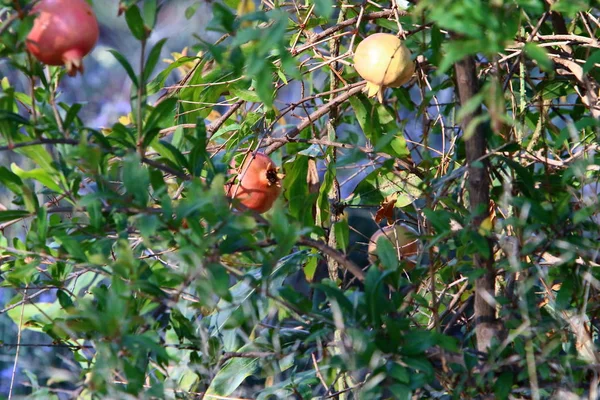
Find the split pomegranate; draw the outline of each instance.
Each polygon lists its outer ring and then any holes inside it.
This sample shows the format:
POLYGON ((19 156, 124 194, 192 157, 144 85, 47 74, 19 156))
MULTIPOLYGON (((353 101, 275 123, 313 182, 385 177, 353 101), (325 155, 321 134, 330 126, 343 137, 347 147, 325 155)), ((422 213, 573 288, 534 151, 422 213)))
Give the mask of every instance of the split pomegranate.
POLYGON ((82 58, 92 50, 98 40, 99 32, 98 22, 92 9, 85 0, 42 0, 33 7, 31 12, 36 15, 32 29, 27 37, 26 45, 30 53, 41 62, 50 65, 64 65, 69 75, 74 76, 79 72, 83 73, 82 58))
POLYGON ((419 240, 417 237, 417 232, 407 225, 397 223, 397 224, 384 227, 379 229, 371 236, 368 247, 369 260, 373 263, 375 263, 377 259, 377 243, 380 238, 384 238, 390 241, 398 254, 399 260, 406 260, 407 269, 412 269, 416 265, 412 257, 418 254, 419 250, 419 240))
POLYGON ((225 185, 226 196, 235 199, 244 206, 259 213, 264 213, 270 209, 281 192, 281 181, 282 175, 278 173, 278 169, 271 159, 263 153, 249 154, 239 171, 236 181, 225 185))
POLYGON ((400 39, 394 35, 385 33, 377 33, 367 37, 358 45, 354 54, 354 58, 355 68, 359 75, 367 81, 367 85, 365 89, 369 97, 377 96, 380 102, 383 102, 383 93, 386 87, 399 87, 409 81, 414 73, 414 64, 412 60, 410 51, 400 39))

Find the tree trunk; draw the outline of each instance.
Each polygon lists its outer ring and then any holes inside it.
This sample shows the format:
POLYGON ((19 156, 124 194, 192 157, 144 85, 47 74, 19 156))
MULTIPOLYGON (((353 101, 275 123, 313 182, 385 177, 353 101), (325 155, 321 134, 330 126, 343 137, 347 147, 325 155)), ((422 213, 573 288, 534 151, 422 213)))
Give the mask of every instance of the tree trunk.
MULTIPOLYGON (((473 213, 472 228, 477 230, 481 224, 489 215, 490 186, 487 160, 476 161, 486 154, 487 145, 484 130, 478 125, 465 141, 468 167, 468 189, 470 206, 473 213)), ((475 282, 475 319, 477 346, 479 351, 486 352, 494 337, 499 338, 500 326, 496 317, 495 304, 488 300, 494 297, 495 291, 495 274, 493 262, 491 241, 488 240, 489 257, 485 257, 481 254, 475 255, 473 261, 476 267, 484 270, 484 274, 475 282)), ((476 95, 479 90, 474 58, 468 57, 455 64, 457 86, 460 103, 463 107, 476 95)), ((473 112, 465 116, 462 122, 463 134, 467 131, 468 127, 481 112, 481 108, 477 107, 473 112)))

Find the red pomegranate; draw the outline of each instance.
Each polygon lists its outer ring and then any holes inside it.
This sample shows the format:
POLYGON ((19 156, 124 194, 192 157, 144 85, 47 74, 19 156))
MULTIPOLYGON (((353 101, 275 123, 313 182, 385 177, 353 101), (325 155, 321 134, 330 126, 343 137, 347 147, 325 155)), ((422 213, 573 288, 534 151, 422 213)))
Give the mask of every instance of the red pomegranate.
POLYGON ((271 159, 263 153, 249 154, 239 171, 239 174, 235 182, 232 182, 225 185, 226 195, 239 201, 242 205, 259 213, 264 213, 270 209, 281 192, 281 174, 278 173, 278 169, 271 159))
POLYGON ((27 37, 26 44, 30 53, 41 62, 50 65, 65 65, 68 75, 73 76, 79 72, 83 73, 82 58, 92 50, 98 40, 99 32, 98 22, 92 9, 85 0, 42 0, 33 7, 31 12, 37 15, 32 29, 27 37))

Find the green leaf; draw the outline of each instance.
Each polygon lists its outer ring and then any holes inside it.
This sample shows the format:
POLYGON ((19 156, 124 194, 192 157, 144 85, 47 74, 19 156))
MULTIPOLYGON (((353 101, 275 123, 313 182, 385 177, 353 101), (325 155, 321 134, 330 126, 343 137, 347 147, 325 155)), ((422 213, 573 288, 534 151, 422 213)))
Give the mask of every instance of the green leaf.
POLYGON ((335 286, 333 282, 329 280, 326 280, 322 283, 314 284, 313 287, 320 290, 324 292, 328 299, 333 302, 333 301, 337 302, 345 318, 353 315, 355 308, 352 302, 348 298, 342 290, 335 286))
POLYGON ((445 51, 445 56, 443 57, 438 69, 437 74, 439 76, 446 74, 451 67, 457 62, 469 55, 475 54, 484 49, 485 43, 478 39, 472 40, 458 40, 446 43, 443 47, 445 51))
POLYGON ((399 195, 396 203, 396 207, 404 207, 412 203, 419 198, 422 193, 420 187, 422 182, 420 178, 405 171, 399 171, 389 170, 387 165, 372 172, 364 179, 359 183, 354 191, 350 196, 348 200, 350 205, 377 205, 387 197, 396 193, 399 195))
POLYGON ((53 303, 47 303, 36 302, 36 304, 26 304, 12 309, 7 312, 8 315, 18 327, 22 313, 23 329, 26 329, 39 332, 43 332, 42 325, 49 323, 48 318, 54 319, 65 316, 65 311, 61 309, 59 302, 57 301, 53 303))
POLYGON ((202 120, 198 118, 196 125, 194 145, 193 149, 190 152, 188 157, 190 169, 193 176, 200 176, 201 173, 204 167, 207 163, 211 169, 215 169, 211 162, 211 158, 206 150, 207 142, 207 136, 206 127, 202 120))
POLYGON ((23 170, 14 163, 11 166, 12 171, 18 176, 22 179, 32 179, 36 180, 55 192, 61 194, 64 192, 59 185, 55 181, 46 170, 38 168, 27 171, 23 170))
POLYGON ((257 103, 260 102, 260 98, 256 92, 254 91, 238 88, 232 88, 231 91, 234 96, 238 97, 242 100, 249 102, 257 103))
POLYGON ((229 8, 219 3, 213 3, 213 13, 211 21, 206 29, 224 33, 234 33, 235 29, 235 25, 234 24, 236 16, 229 8))
POLYGON ((317 269, 318 263, 318 258, 312 256, 304 266, 303 271, 306 278, 308 282, 312 282, 314 278, 317 269))
POLYGON ((185 16, 188 20, 192 18, 195 15, 196 11, 201 4, 200 2, 197 2, 193 4, 186 8, 185 12, 185 16))
POLYGON ((48 224, 47 211, 46 207, 39 207, 37 211, 37 217, 34 221, 34 223, 37 227, 37 231, 38 239, 41 244, 45 245, 47 237, 48 229, 48 224))
POLYGON ((160 59, 161 52, 164 45, 167 40, 166 38, 162 39, 155 44, 150 51, 144 67, 144 81, 147 81, 152 74, 157 64, 160 59))
POLYGON ((600 64, 600 50, 594 50, 587 59, 583 67, 583 72, 586 73, 590 72, 595 66, 595 64, 600 64))
POLYGON ((123 67, 127 73, 132 82, 135 87, 138 87, 138 80, 136 75, 133 69, 125 57, 115 50, 109 50, 109 51, 117 60, 123 67))
POLYGON ((17 123, 23 125, 29 125, 29 121, 18 114, 8 111, 4 110, 0 110, 0 121, 8 121, 17 123))
POLYGON ((143 40, 147 38, 148 33, 144 24, 140 11, 139 7, 136 5, 131 5, 125 13, 125 18, 128 26, 135 38, 139 40, 143 40))
POLYGON ((375 133, 382 133, 378 119, 378 115, 375 111, 374 104, 369 101, 364 95, 357 95, 349 98, 349 101, 354 111, 358 123, 366 136, 376 144, 376 140, 375 133))
MULTIPOLYGON (((145 0, 143 5, 143 9, 144 21, 147 28, 151 31, 155 27, 158 11, 157 0, 145 0)), ((149 32, 148 35, 149 37, 149 32)), ((165 40, 167 39, 162 39, 165 40)))
POLYGON ((376 247, 377 255, 381 263, 386 269, 394 271, 398 269, 399 264, 397 252, 396 247, 392 243, 391 239, 383 235, 378 238, 376 247))
POLYGON ((402 384, 394 384, 390 385, 389 390, 393 393, 394 397, 394 399, 399 400, 408 400, 412 399, 412 393, 411 388, 407 386, 402 384))
POLYGON ((174 117, 175 110, 177 103, 177 98, 169 98, 160 102, 151 112, 144 126, 144 139, 143 143, 144 147, 149 146, 158 133, 158 131, 152 133, 151 137, 145 137, 156 128, 169 125, 168 124, 174 117))
POLYGON ((316 15, 326 18, 330 18, 332 14, 333 10, 333 0, 315 0, 315 11, 316 15))
POLYGON ((57 297, 59 301, 61 307, 66 310, 72 307, 73 306, 73 302, 70 297, 66 292, 62 290, 58 290, 57 293, 57 297))
POLYGON ((78 114, 82 107, 82 104, 78 103, 76 103, 69 107, 66 115, 63 122, 65 127, 70 127, 73 122, 77 118, 77 114, 78 114))
POLYGON ((320 211, 317 215, 316 224, 318 225, 325 221, 329 221, 330 209, 329 200, 328 196, 333 184, 336 174, 336 170, 333 163, 328 163, 326 172, 323 180, 319 189, 319 193, 317 201, 317 205, 320 211))
POLYGON ((408 369, 398 363, 394 362, 388 363, 389 370, 388 374, 399 382, 404 383, 410 383, 409 373, 408 369))
POLYGON ((562 283, 560 288, 556 296, 556 310, 567 310, 570 306, 573 297, 575 286, 574 279, 570 276, 566 276, 562 283))
POLYGON ((505 371, 498 377, 494 385, 494 391, 495 395, 498 400, 503 400, 508 399, 512 389, 513 383, 513 378, 514 380, 513 374, 509 371, 505 371))
POLYGON ((160 72, 152 81, 148 83, 147 87, 147 91, 148 95, 152 95, 163 89, 167 78, 173 70, 186 63, 199 59, 196 57, 185 56, 177 59, 177 60, 169 64, 167 68, 160 72))
POLYGON ((209 264, 207 268, 209 272, 210 282, 215 294, 220 297, 227 301, 232 301, 232 296, 229 290, 229 276, 223 266, 215 264, 209 264))
POLYGON ((383 281, 389 272, 390 271, 382 273, 376 266, 371 266, 367 272, 364 283, 365 287, 365 298, 367 307, 367 311, 369 319, 374 326, 379 326, 381 322, 381 316, 385 313, 388 308, 389 303, 384 296, 383 281))
POLYGON ((157 143, 153 143, 153 147, 158 151, 161 156, 166 158, 174 164, 180 172, 184 172, 183 168, 189 169, 189 166, 186 157, 175 147, 170 143, 161 140, 157 143))
POLYGON ((46 149, 44 145, 37 145, 33 146, 22 147, 14 150, 16 152, 29 158, 33 160, 36 164, 49 173, 52 174, 56 173, 56 169, 54 168, 53 163, 52 157, 46 149))
POLYGON ((525 45, 523 50, 527 56, 536 61, 538 65, 543 71, 547 72, 552 70, 552 62, 549 57, 546 49, 541 47, 534 43, 530 42, 525 45))
POLYGON ((0 166, 0 183, 11 191, 16 194, 21 194, 22 190, 23 182, 20 177, 3 166, 0 166))
POLYGON ((10 221, 18 219, 25 218, 31 215, 30 212, 21 210, 8 210, 4 211, 0 211, 0 222, 3 222, 10 221))
POLYGON ((337 244, 337 248, 345 252, 345 250, 350 246, 349 239, 349 228, 347 219, 343 219, 333 225, 334 231, 337 244))
POLYGON ((149 196, 148 192, 149 188, 150 180, 148 171, 146 167, 140 163, 139 156, 136 154, 132 154, 124 158, 123 173, 122 179, 128 194, 132 195, 140 205, 145 207, 147 204, 149 196))
MULTIPOLYGON (((237 357, 230 360, 219 370, 213 379, 205 395, 228 396, 236 390, 246 378, 252 375, 257 371, 259 363, 259 358, 245 358, 237 357)), ((256 346, 252 343, 249 343, 238 350, 238 352, 245 352, 255 350, 256 346)))
POLYGON ((273 65, 267 61, 257 74, 254 76, 256 81, 254 87, 260 99, 262 100, 266 107, 270 108, 273 103, 274 90, 273 81, 273 65))
POLYGON ((456 115, 456 120, 458 123, 462 122, 465 117, 472 114, 480 107, 483 102, 484 98, 484 93, 478 93, 470 98, 465 104, 461 106, 456 115))

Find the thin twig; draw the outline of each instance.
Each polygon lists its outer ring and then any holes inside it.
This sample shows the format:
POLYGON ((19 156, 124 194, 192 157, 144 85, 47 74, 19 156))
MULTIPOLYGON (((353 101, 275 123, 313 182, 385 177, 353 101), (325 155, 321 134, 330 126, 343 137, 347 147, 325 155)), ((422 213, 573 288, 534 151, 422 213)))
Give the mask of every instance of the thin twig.
MULTIPOLYGON (((17 339, 17 345, 11 377, 8 399, 11 400, 12 396, 15 378, 18 365, 18 361, 20 352, 20 347, 19 345, 21 341, 22 334, 22 330, 24 314, 25 303, 23 303, 21 307, 20 317, 18 326, 17 339)), ((27 289, 25 289, 24 294, 24 298, 26 297, 26 293, 27 289)))

